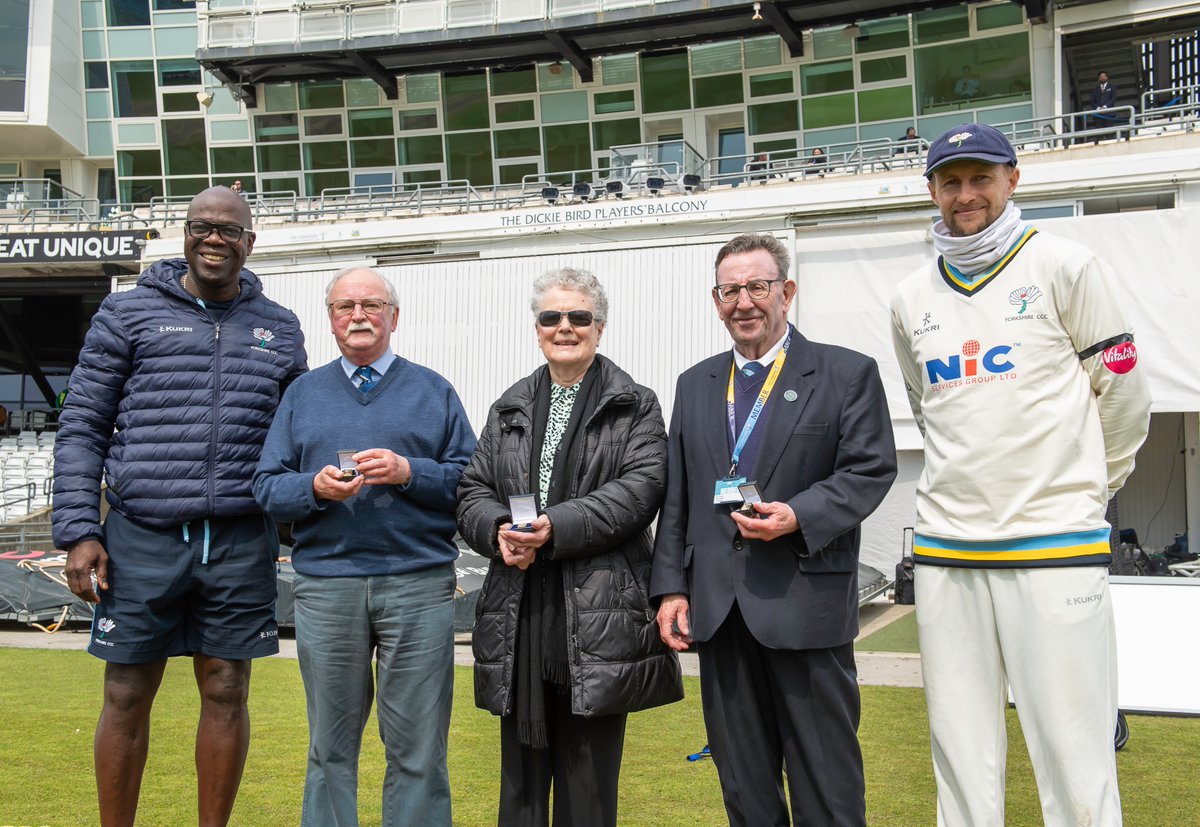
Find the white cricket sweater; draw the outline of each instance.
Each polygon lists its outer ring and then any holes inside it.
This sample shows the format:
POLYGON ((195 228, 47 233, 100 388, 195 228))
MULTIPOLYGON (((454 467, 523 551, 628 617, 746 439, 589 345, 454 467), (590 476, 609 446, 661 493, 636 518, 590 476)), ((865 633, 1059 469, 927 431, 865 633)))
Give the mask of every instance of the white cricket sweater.
POLYGON ((1130 474, 1149 425, 1150 394, 1143 369, 1139 369, 1132 333, 1106 277, 1104 265, 1083 246, 1029 229, 1000 261, 968 283, 941 259, 904 279, 892 303, 893 339, 912 410, 924 437, 925 468, 918 484, 915 558, 922 563, 974 567, 1022 567, 1108 564, 1109 555, 1106 503, 1130 474))

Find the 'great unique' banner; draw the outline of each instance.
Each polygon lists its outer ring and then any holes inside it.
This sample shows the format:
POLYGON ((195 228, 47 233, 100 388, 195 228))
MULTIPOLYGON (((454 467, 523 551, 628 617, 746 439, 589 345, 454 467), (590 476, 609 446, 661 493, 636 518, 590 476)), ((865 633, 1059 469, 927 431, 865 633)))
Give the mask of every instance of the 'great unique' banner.
POLYGON ((147 230, 134 231, 107 231, 48 233, 0 234, 0 264, 134 261, 140 258, 140 250, 135 241, 147 238, 147 230))

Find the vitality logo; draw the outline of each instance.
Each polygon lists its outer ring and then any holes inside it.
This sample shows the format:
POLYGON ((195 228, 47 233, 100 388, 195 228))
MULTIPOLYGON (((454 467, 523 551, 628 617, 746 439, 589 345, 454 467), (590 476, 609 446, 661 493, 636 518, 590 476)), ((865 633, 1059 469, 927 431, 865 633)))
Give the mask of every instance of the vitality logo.
POLYGON ((1016 345, 1003 344, 994 346, 984 351, 978 340, 969 340, 963 343, 960 354, 951 355, 944 359, 929 359, 925 364, 931 388, 935 390, 965 384, 973 384, 992 381, 998 378, 1004 379, 1011 378, 1016 369, 1009 356, 1016 345))

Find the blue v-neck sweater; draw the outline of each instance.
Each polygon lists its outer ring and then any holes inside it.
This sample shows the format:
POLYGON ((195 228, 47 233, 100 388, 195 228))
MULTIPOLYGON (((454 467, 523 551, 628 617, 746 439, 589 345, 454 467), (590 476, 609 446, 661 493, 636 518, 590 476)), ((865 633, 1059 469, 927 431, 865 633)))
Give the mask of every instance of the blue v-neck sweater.
POLYGON ((473 453, 476 440, 454 387, 436 372, 397 357, 386 373, 367 393, 360 392, 346 375, 338 359, 299 378, 285 394, 271 426, 254 479, 253 490, 260 505, 277 520, 294 522, 293 566, 300 574, 316 576, 361 576, 412 572, 454 561, 459 554, 454 543, 457 482, 473 453), (358 494, 343 503, 316 499, 311 483, 315 474, 327 465, 337 465, 338 450, 360 451, 385 447, 408 459, 413 475, 408 485, 363 485, 358 494))

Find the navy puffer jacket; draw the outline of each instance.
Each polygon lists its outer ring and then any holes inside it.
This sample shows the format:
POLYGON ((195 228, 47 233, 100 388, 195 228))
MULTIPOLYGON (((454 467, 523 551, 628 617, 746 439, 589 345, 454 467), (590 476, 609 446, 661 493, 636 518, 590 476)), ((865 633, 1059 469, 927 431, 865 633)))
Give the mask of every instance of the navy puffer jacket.
POLYGON ((101 537, 98 495, 102 470, 107 479, 109 505, 147 527, 165 528, 196 519, 242 515, 259 512, 251 491, 251 480, 265 437, 285 387, 308 368, 302 333, 296 314, 263 296, 261 282, 247 269, 240 274, 240 293, 218 323, 179 284, 188 266, 182 258, 158 261, 142 274, 134 290, 106 296, 94 318, 70 381, 55 448, 53 535, 57 548, 67 548, 84 539, 101 537))

